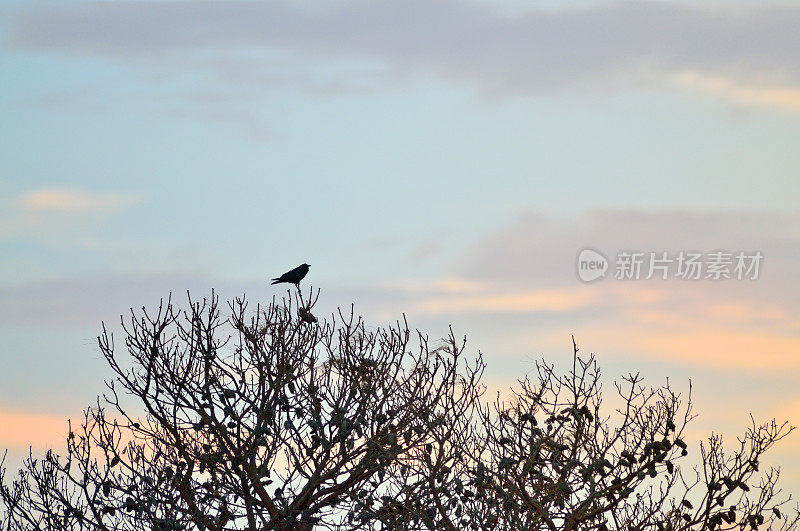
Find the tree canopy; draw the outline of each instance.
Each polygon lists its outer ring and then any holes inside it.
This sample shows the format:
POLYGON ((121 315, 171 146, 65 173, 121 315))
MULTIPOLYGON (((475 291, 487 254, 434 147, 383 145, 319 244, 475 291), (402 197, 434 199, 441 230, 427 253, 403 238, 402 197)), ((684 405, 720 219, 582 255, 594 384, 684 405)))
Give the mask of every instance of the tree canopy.
POLYGON ((724 448, 721 436, 711 435, 691 457, 684 431, 693 418, 690 391, 684 398, 667 384, 651 389, 637 373, 624 377, 606 394, 595 357, 581 355, 573 339, 570 370, 562 374, 544 360, 502 396, 489 396, 481 379, 486 365, 481 355, 468 356, 464 339, 452 333, 434 342, 401 320, 388 327, 370 327, 350 309, 319 320, 311 313, 320 293, 298 291, 261 307, 237 298, 221 308, 218 296, 189 303, 183 311, 168 298, 153 312, 134 312, 122 322, 122 342, 103 326, 98 345, 114 375, 96 405, 87 409, 80 425, 69 424, 64 452, 29 457, 17 476, 0 466, 0 529, 184 530, 437 529, 579 530, 798 529, 799 514, 777 487, 780 469, 759 466, 763 455, 795 428, 775 421, 753 424, 732 448, 724 448))

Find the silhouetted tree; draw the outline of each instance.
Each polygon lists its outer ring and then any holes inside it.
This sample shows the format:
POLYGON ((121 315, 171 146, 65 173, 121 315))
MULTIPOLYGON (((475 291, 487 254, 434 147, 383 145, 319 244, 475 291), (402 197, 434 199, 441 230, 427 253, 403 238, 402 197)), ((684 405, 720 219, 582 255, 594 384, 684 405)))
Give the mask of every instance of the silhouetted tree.
POLYGON ((611 416, 604 413, 599 369, 593 356, 581 360, 573 339, 573 366, 566 376, 559 376, 549 364, 537 362, 535 379, 521 379, 510 400, 498 400, 478 410, 477 428, 462 442, 467 458, 455 473, 439 479, 439 495, 453 501, 449 505, 457 509, 443 516, 448 528, 577 530, 592 529, 616 529, 621 530, 754 529, 767 525, 772 529, 796 529, 799 515, 785 519, 779 508, 791 499, 778 499, 775 487, 779 471, 773 468, 757 478, 760 456, 794 429, 787 424, 778 425, 775 421, 749 428, 734 455, 724 455, 720 437, 715 435, 701 449, 701 468, 684 472, 679 464, 689 453, 682 434, 692 417, 690 396, 685 402, 668 385, 655 389, 645 388, 639 374, 631 374, 615 385, 614 403, 620 404, 611 416))
POLYGON ((791 497, 780 498, 775 468, 758 474, 760 457, 793 429, 785 424, 753 425, 732 455, 724 454, 718 435, 701 447, 699 466, 689 473, 679 466, 689 452, 682 434, 691 417, 691 405, 666 386, 650 390, 633 374, 616 387, 616 412, 604 413, 599 371, 593 357, 583 360, 573 342, 573 369, 562 377, 550 365, 538 362, 536 377, 521 379, 509 398, 486 402, 481 377, 485 366, 481 356, 465 361, 464 342, 453 335, 433 343, 403 322, 371 331, 350 309, 318 322, 311 311, 320 293, 305 300, 300 291, 283 300, 250 310, 243 299, 229 303, 230 315, 222 316, 216 295, 181 311, 168 300, 153 314, 143 310, 123 322, 125 356, 118 353, 113 336, 104 328, 98 344, 115 375, 101 401, 86 411, 80 427, 69 426, 66 455, 29 456, 16 479, 0 466, 1 529, 215 530, 232 529, 716 529, 797 528, 799 514, 784 515, 781 510, 791 497))

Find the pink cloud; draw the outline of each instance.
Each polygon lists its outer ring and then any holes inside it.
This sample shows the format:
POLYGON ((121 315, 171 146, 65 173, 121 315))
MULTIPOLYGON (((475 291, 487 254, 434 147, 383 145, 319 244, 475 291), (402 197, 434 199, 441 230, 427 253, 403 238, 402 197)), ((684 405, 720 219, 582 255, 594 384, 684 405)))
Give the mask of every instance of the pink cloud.
POLYGON ((22 208, 29 211, 87 212, 108 210, 128 205, 135 201, 135 197, 129 194, 111 193, 100 193, 70 188, 45 188, 27 192, 19 199, 19 203, 22 208))

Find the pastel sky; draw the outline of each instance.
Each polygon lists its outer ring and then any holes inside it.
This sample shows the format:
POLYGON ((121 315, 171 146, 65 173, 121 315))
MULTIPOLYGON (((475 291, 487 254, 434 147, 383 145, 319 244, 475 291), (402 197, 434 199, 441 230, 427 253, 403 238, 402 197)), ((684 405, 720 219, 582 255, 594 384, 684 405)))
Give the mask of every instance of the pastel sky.
MULTIPOLYGON (((800 8, 795 1, 666 1, 662 2, 446 0, 326 0, 307 5, 286 1, 125 0, 37 2, 7 0, 0 4, 0 445, 19 457, 28 446, 61 448, 67 418, 76 419, 103 389, 102 379, 110 376, 94 343, 102 320, 114 327, 129 307, 152 306, 169 293, 241 295, 263 302, 283 293, 265 281, 300 263, 311 263, 308 284, 321 288, 320 314, 351 303, 376 326, 402 316, 435 338, 450 326, 490 363, 486 383, 504 390, 540 357, 566 368, 573 333, 584 352, 595 352, 609 379, 640 371, 653 386, 668 380, 681 391, 692 381, 697 418, 692 433, 696 441, 714 431, 734 437, 754 418, 800 421, 800 32, 800 8), (619 252, 760 251, 764 256, 758 280, 616 280, 613 261, 619 252), (601 251, 613 262, 606 278, 587 284, 576 275, 576 255, 586 246, 601 251)), ((787 490, 800 494, 800 435, 780 443, 772 458, 785 467, 787 490)))

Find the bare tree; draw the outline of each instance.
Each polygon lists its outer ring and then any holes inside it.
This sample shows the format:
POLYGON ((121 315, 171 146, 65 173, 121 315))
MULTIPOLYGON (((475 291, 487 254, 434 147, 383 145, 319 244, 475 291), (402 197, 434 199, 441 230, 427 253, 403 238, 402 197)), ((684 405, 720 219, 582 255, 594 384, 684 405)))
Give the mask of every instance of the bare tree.
POLYGON ((780 512, 790 497, 780 497, 775 468, 758 475, 759 457, 794 428, 774 423, 751 427, 733 454, 725 454, 718 435, 701 447, 699 467, 691 474, 679 466, 689 452, 682 433, 692 417, 691 406, 667 386, 648 390, 636 374, 616 386, 618 410, 605 416, 599 370, 592 356, 583 361, 573 343, 573 370, 560 377, 550 365, 538 363, 536 378, 520 380, 510 399, 485 402, 481 380, 485 365, 481 357, 465 360, 464 343, 452 334, 434 343, 402 321, 373 331, 350 310, 320 321, 311 313, 320 293, 305 298, 299 290, 283 300, 250 309, 243 299, 234 300, 223 317, 216 295, 179 311, 168 299, 153 313, 134 313, 122 323, 126 355, 118 353, 112 334, 104 328, 98 344, 114 374, 104 395, 74 430, 70 424, 65 455, 30 456, 15 479, 0 465, 0 529, 216 530, 231 529, 700 529, 797 528, 799 515, 780 512))
POLYGON ((720 436, 714 435, 701 449, 701 465, 698 469, 681 470, 689 452, 683 433, 692 416, 690 395, 685 401, 667 385, 654 389, 646 388, 638 374, 631 374, 615 385, 615 402, 621 405, 610 415, 604 414, 600 371, 593 356, 581 359, 573 338, 573 368, 565 377, 557 374, 552 366, 539 361, 535 379, 523 378, 509 401, 496 400, 479 411, 476 431, 469 441, 469 464, 455 481, 454 506, 464 508, 458 513, 448 513, 460 519, 455 528, 576 530, 595 529, 639 530, 740 529, 795 529, 798 525, 798 513, 786 519, 780 509, 792 499, 775 489, 779 471, 774 468, 757 477, 760 457, 795 428, 773 421, 760 426, 753 424, 730 457, 723 453, 720 436))

